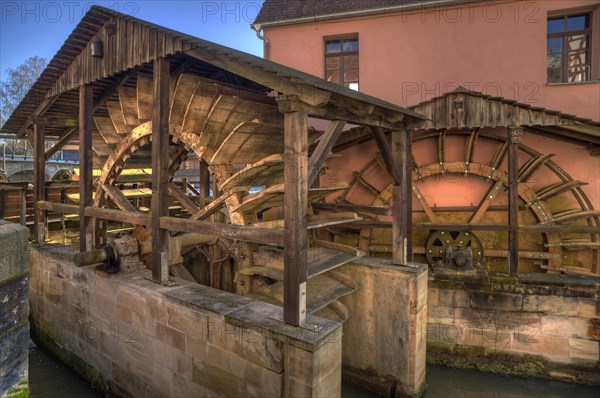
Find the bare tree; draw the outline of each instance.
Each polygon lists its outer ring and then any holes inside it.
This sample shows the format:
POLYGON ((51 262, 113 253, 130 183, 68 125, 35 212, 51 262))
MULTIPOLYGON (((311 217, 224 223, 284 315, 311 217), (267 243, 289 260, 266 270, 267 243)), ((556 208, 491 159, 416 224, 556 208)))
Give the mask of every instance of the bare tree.
MULTIPOLYGON (((6 70, 8 77, 5 81, 0 82, 0 128, 5 123, 35 82, 42 72, 46 64, 46 59, 38 56, 34 56, 27 59, 25 62, 14 69, 10 68, 6 70)), ((16 154, 26 154, 27 148, 26 140, 8 139, 0 140, 0 146, 6 143, 6 151, 13 156, 16 154)))

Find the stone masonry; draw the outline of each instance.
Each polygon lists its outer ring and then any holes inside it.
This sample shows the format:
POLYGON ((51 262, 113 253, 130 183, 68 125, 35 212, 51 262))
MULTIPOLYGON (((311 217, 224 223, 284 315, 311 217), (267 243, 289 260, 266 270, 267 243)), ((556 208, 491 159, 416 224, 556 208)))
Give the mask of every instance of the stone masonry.
POLYGON ((126 275, 107 276, 91 266, 78 268, 71 261, 74 252, 62 245, 31 248, 31 289, 32 335, 38 343, 44 346, 102 391, 118 396, 171 397, 212 396, 277 397, 289 396, 320 397, 335 397, 341 394, 342 327, 340 323, 309 316, 312 329, 293 327, 282 322, 282 311, 280 307, 181 280, 171 288, 151 282, 149 270, 126 275))
POLYGON ((5 221, 0 219, 0 397, 6 397, 17 396, 21 397, 27 394, 28 390, 29 304, 29 298, 28 294, 29 282, 28 241, 30 233, 26 227, 5 221))
POLYGON ((600 285, 598 279, 545 274, 541 275, 526 274, 517 278, 494 278, 474 280, 430 280, 428 304, 428 323, 427 332, 429 347, 445 347, 452 349, 458 347, 479 349, 482 353, 498 353, 535 356, 556 364, 581 365, 593 368, 600 364, 599 346, 600 334, 600 285))

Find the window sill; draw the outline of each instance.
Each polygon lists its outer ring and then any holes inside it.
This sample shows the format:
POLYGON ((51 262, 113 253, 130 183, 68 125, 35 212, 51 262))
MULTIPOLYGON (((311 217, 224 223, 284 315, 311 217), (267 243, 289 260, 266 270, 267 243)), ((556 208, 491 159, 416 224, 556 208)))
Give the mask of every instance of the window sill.
POLYGON ((595 79, 597 80, 592 80, 581 82, 570 82, 552 83, 548 83, 545 85, 550 86, 562 86, 579 85, 583 85, 600 83, 600 79, 595 79))

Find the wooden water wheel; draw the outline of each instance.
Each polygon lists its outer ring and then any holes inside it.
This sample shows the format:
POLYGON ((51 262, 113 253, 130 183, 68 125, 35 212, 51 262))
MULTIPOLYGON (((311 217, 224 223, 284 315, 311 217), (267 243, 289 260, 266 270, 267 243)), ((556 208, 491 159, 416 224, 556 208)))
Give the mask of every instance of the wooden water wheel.
MULTIPOLYGON (((283 118, 271 98, 224 85, 215 83, 194 75, 183 73, 171 83, 172 96, 169 120, 170 181, 169 186, 171 200, 181 209, 177 215, 200 221, 220 213, 217 221, 266 228, 280 228, 284 225, 281 217, 265 221, 262 216, 266 210, 283 207, 284 191, 283 118), (202 206, 194 196, 188 195, 188 187, 173 182, 173 175, 190 153, 205 161, 215 183, 210 201, 202 206)), ((152 76, 141 71, 118 90, 118 98, 107 101, 108 116, 95 117, 94 152, 98 164, 104 164, 95 187, 94 206, 120 209, 128 212, 149 211, 150 204, 138 207, 132 199, 150 198, 151 188, 141 186, 150 179, 142 172, 149 167, 152 142, 151 102, 152 76), (140 181, 140 186, 122 190, 120 184, 140 181), (130 177, 129 170, 143 170, 136 177, 130 177)), ((211 275, 212 285, 280 304, 283 300, 283 257, 282 248, 222 240, 205 252, 211 261, 211 272, 222 274, 224 267, 230 266, 229 286, 217 275, 211 275)), ((358 288, 355 282, 333 269, 365 254, 356 248, 312 238, 308 249, 309 267, 307 311, 345 320, 349 312, 336 300, 358 288)), ((361 220, 354 212, 325 217, 309 216, 309 230, 361 220)), ((348 189, 347 183, 308 189, 308 203, 348 189)), ((97 245, 106 243, 106 222, 97 221, 97 245)), ((324 132, 310 128, 309 143, 315 142, 324 132)), ((333 130, 341 130, 343 123, 332 122, 333 130)))
MULTIPOLYGON (((492 130, 474 129, 450 132, 438 131, 422 134, 413 138, 413 175, 413 249, 416 261, 425 261, 432 265, 442 259, 449 245, 474 243, 473 258, 490 271, 506 272, 507 242, 506 231, 494 231, 494 225, 507 225, 507 175, 505 159, 508 145, 506 139, 492 130)), ((529 146, 520 144, 518 190, 520 200, 519 224, 522 228, 519 245, 520 269, 525 272, 530 271, 554 270, 579 273, 597 272, 600 246, 600 211, 594 209, 590 200, 582 188, 588 182, 575 180, 569 175, 568 169, 554 162, 552 153, 541 153, 529 146), (551 226, 560 226, 550 232, 526 232, 527 226, 551 226), (589 227, 583 234, 576 226, 589 227)), ((392 195, 392 185, 380 154, 376 153, 372 159, 352 173, 351 189, 336 199, 338 203, 355 203, 357 197, 377 208, 389 206, 392 195)), ((391 250, 391 225, 389 215, 368 213, 360 214, 370 221, 350 228, 330 228, 336 241, 356 245, 370 255, 388 257, 391 250)))

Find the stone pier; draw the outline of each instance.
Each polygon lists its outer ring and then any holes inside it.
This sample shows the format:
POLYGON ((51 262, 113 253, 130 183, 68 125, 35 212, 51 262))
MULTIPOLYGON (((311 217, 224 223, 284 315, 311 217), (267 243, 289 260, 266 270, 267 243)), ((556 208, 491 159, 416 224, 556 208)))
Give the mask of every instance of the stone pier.
POLYGON ((29 338, 29 281, 28 240, 30 233, 27 227, 5 221, 0 219, 0 396, 3 398, 28 396, 28 360, 29 338))

